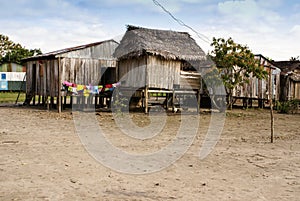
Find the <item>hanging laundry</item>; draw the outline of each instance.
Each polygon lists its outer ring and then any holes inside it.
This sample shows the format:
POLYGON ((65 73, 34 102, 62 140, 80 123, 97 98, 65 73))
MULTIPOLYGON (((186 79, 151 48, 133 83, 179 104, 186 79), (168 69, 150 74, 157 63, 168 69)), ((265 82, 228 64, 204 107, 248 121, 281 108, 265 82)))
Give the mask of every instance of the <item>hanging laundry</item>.
POLYGON ((111 84, 107 84, 106 83, 105 88, 112 88, 114 86, 111 84))
POLYGON ((83 92, 83 91, 85 87, 84 85, 77 85, 77 92, 83 92))
POLYGON ((90 95, 90 90, 86 89, 85 88, 83 94, 86 98, 87 97, 90 95))
POLYGON ((99 94, 99 91, 98 86, 94 86, 93 85, 92 94, 99 94))
POLYGON ((113 91, 115 88, 120 86, 121 84, 121 82, 119 82, 111 84, 101 85, 95 86, 90 84, 88 85, 80 85, 82 84, 77 85, 77 84, 66 81, 64 81, 63 84, 63 90, 65 90, 73 94, 74 95, 81 95, 88 96, 91 94, 99 94, 103 92, 113 91))
POLYGON ((63 83, 64 85, 70 87, 68 86, 72 86, 72 83, 65 81, 63 83))

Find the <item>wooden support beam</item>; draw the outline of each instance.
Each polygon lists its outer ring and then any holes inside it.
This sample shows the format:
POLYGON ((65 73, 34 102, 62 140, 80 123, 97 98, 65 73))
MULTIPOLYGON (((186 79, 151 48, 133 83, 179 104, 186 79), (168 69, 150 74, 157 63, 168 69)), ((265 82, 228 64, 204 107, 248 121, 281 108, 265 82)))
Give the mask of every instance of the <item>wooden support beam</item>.
POLYGON ((73 96, 71 94, 70 99, 70 107, 73 108, 73 96))
POLYGON ((64 98, 63 109, 65 109, 67 104, 67 96, 64 96, 64 98))
POLYGON ((34 92, 33 94, 33 104, 35 107, 36 100, 36 96, 34 92))
POLYGON ((175 96, 176 98, 175 94, 175 90, 173 88, 172 99, 172 112, 175 112, 175 96))
POLYGON ((51 105, 51 110, 54 106, 54 97, 51 97, 50 99, 51 105))
POLYGON ((41 96, 39 94, 38 99, 38 106, 40 106, 41 100, 41 96))
POLYGON ((197 90, 197 111, 198 115, 200 112, 200 108, 201 98, 200 94, 200 90, 201 89, 197 90))
POLYGON ((147 115, 149 111, 147 110, 149 109, 148 106, 149 97, 148 90, 148 86, 145 87, 145 93, 144 91, 145 95, 145 112, 147 115))

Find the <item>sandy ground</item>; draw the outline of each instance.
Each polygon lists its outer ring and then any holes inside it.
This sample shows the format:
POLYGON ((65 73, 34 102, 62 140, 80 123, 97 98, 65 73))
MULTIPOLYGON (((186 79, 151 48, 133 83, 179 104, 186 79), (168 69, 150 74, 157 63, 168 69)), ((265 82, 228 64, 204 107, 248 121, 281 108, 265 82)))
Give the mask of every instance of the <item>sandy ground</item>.
MULTIPOLYGON (((71 111, 65 111, 61 114, 50 112, 36 108, 12 107, 0 107, 0 200, 277 200, 284 201, 299 200, 300 194, 300 115, 293 115, 275 114, 275 143, 269 143, 270 129, 269 110, 235 110, 227 113, 225 124, 220 140, 209 156, 202 160, 198 158, 199 149, 204 138, 210 119, 210 114, 202 112, 200 116, 200 130, 189 150, 176 162, 165 169, 155 173, 142 175, 135 175, 120 173, 109 168, 96 161, 85 149, 76 133, 71 111)), ((177 130, 180 114, 167 116, 166 128, 161 135, 141 142, 123 136, 110 113, 98 112, 96 116, 102 128, 108 133, 108 137, 114 145, 129 152, 151 152, 159 150, 172 141, 177 130)), ((142 127, 149 125, 149 118, 143 114, 133 114, 133 121, 137 125, 142 127)))

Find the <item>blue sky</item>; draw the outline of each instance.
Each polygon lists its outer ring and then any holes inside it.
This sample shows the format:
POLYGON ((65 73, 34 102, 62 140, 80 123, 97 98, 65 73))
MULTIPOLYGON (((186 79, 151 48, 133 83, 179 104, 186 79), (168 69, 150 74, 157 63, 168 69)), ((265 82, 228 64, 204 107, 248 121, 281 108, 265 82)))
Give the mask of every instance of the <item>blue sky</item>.
MULTIPOLYGON (((0 0, 0 33, 8 36, 15 42, 19 42, 28 49, 39 48, 44 52, 110 39, 120 39, 126 30, 126 25, 130 24, 145 27, 189 32, 206 53, 211 49, 209 43, 203 41, 190 30, 180 25, 150 0, 26 0, 0 0)), ((258 53, 276 60, 285 60, 300 55, 300 2, 296 0, 184 0, 157 0, 177 17, 200 33, 211 39, 215 37, 232 38, 237 42, 248 46, 254 53, 258 53)))

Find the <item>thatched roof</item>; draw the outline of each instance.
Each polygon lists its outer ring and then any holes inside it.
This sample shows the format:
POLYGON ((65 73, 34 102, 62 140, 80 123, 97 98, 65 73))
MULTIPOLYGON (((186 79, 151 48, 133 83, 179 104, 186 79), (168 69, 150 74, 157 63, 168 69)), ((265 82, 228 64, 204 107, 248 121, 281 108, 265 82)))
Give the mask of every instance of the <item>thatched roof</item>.
POLYGON ((143 55, 147 53, 149 54, 161 56, 166 59, 170 59, 174 60, 178 59, 181 60, 194 61, 205 60, 206 56, 203 50, 199 47, 195 41, 188 33, 184 32, 179 32, 167 30, 161 30, 144 28, 132 26, 128 26, 127 31, 121 41, 114 54, 114 56, 120 59, 133 57, 137 57, 143 55))
POLYGON ((300 82, 300 61, 278 61, 274 62, 276 66, 278 66, 282 71, 282 75, 287 75, 294 81, 300 82))
POLYGON ((300 69, 300 61, 275 61, 274 64, 280 68, 284 73, 286 73, 290 71, 292 71, 296 69, 300 69))

